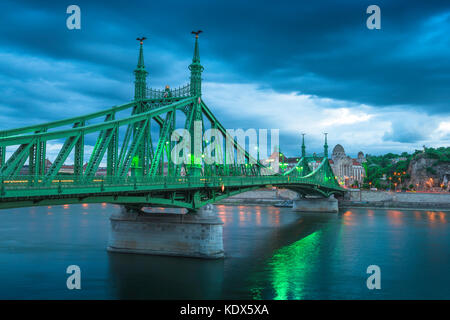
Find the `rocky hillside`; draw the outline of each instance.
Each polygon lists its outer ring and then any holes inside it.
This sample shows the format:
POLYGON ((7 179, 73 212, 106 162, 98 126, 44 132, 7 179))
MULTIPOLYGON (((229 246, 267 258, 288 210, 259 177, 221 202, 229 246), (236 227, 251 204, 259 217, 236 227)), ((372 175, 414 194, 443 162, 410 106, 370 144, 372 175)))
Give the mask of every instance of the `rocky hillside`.
POLYGON ((432 188, 442 188, 446 190, 450 190, 450 147, 428 148, 424 146, 423 150, 416 150, 412 155, 405 152, 399 155, 391 153, 377 156, 369 155, 366 156, 367 162, 363 164, 366 171, 366 176, 362 187, 366 189, 373 187, 382 190, 390 190, 394 189, 399 190, 429 190, 432 188))
POLYGON ((450 178, 450 162, 445 156, 440 156, 436 153, 428 152, 425 149, 425 152, 415 154, 410 161, 408 168, 408 173, 410 177, 406 184, 418 185, 422 187, 440 187, 443 183, 446 187, 450 178))

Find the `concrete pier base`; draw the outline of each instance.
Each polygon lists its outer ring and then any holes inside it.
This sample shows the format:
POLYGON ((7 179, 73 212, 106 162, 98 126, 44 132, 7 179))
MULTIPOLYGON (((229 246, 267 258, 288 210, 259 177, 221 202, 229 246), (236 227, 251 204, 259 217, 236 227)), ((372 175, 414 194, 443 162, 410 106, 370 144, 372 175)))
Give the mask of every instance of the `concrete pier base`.
POLYGON ((222 230, 223 232, 223 224, 216 214, 212 205, 207 205, 194 212, 185 214, 151 213, 147 213, 123 207, 121 211, 110 216, 111 227, 108 247, 108 251, 115 252, 192 257, 201 258, 224 258, 222 230))
POLYGON ((293 201, 293 211, 310 212, 321 212, 338 213, 338 201, 333 195, 328 198, 301 198, 293 201))

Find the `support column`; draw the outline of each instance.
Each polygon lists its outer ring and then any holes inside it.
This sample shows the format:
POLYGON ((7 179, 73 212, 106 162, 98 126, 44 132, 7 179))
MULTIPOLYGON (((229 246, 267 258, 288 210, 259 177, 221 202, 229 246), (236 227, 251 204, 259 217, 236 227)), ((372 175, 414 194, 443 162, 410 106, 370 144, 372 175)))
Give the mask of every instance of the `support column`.
POLYGON ((218 218, 213 206, 209 204, 195 211, 184 214, 158 213, 148 213, 123 206, 120 211, 110 216, 111 226, 108 251, 113 252, 146 254, 206 258, 220 258, 224 257, 222 232, 224 223, 218 218))
POLYGON ((300 198, 293 201, 293 210, 295 211, 316 213, 321 212, 338 213, 338 200, 334 198, 334 195, 332 195, 328 198, 300 198))

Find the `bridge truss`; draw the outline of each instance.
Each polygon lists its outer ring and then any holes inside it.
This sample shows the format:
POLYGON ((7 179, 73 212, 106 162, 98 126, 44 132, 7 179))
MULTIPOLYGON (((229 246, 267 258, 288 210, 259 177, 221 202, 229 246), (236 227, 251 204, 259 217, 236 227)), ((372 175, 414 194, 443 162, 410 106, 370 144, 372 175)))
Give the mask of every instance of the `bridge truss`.
POLYGON ((180 88, 159 90, 147 88, 143 51, 143 44, 141 39, 138 63, 135 72, 135 96, 133 101, 101 111, 77 117, 15 129, 0 131, 0 208, 6 208, 73 203, 106 202, 137 206, 152 205, 174 206, 194 209, 236 194, 270 185, 289 188, 303 195, 313 194, 327 197, 334 193, 343 193, 335 178, 326 155, 317 170, 311 171, 302 146, 302 157, 295 167, 285 173, 277 173, 254 158, 228 134, 225 128, 206 105, 201 95, 201 75, 203 68, 200 63, 198 38, 196 34, 193 60, 189 68, 191 72, 190 83, 180 88), (191 150, 201 150, 198 154, 181 155, 189 160, 184 163, 177 163, 171 159, 176 142, 171 140, 174 136, 181 142, 186 137, 175 129, 182 127, 194 137, 195 123, 201 123, 202 137, 207 127, 219 131, 221 140, 214 136, 209 143, 216 146, 213 155, 216 160, 211 163, 203 159, 208 142, 189 141, 191 150), (53 163, 47 164, 47 146, 51 143, 61 145, 53 163), (72 174, 61 175, 61 170, 69 160, 73 163, 72 174), (104 175, 99 175, 100 164, 107 169, 104 175), (244 157, 238 163, 230 160, 244 157))

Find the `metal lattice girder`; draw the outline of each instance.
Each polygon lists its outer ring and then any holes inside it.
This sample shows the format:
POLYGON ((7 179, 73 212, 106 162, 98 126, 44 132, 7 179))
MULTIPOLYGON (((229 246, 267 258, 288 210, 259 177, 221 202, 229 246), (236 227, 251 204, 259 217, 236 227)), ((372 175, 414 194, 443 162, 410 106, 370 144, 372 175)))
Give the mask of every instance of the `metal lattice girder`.
POLYGON ((136 102, 132 102, 121 105, 112 107, 112 108, 97 112, 86 115, 65 119, 46 123, 42 124, 29 126, 25 127, 12 129, 8 130, 0 131, 0 137, 7 137, 20 135, 32 132, 44 132, 50 129, 55 128, 62 127, 80 122, 86 122, 90 120, 103 117, 109 114, 125 110, 130 108, 134 106, 136 102))
MULTIPOLYGON (((47 141, 41 138, 37 138, 38 144, 38 149, 39 147, 37 160, 38 162, 38 167, 36 171, 37 176, 38 175, 44 175, 46 172, 46 149, 47 141)), ((46 130, 45 128, 41 131, 45 133, 47 129, 46 130)))
MULTIPOLYGON (((222 133, 225 138, 234 139, 227 133, 225 128, 224 127, 213 114, 202 100, 201 99, 201 104, 202 110, 204 114, 210 122, 215 124, 216 128, 222 133)), ((250 163, 255 163, 260 167, 266 167, 259 161, 258 161, 252 157, 250 155, 243 147, 235 143, 234 146, 235 150, 239 150, 239 153, 243 155, 245 159, 249 160, 250 163)), ((273 172, 273 174, 277 174, 275 173, 273 172)))
POLYGON ((150 164, 154 156, 153 144, 152 140, 151 129, 152 118, 150 118, 144 134, 145 136, 145 142, 144 149, 145 147, 144 159, 143 164, 144 162, 143 174, 144 176, 148 175, 149 171, 150 164))
POLYGON ((86 177, 94 176, 95 175, 100 164, 113 136, 115 131, 115 126, 104 130, 101 132, 94 148, 94 150, 86 167, 85 174, 86 177))
MULTIPOLYGON (((29 174, 36 176, 45 174, 46 145, 46 141, 42 141, 38 138, 32 146, 30 150, 29 157, 29 174)), ((45 128, 41 131, 36 131, 36 134, 41 132, 45 132, 45 128)))
POLYGON ((78 132, 82 131, 86 134, 98 132, 107 128, 111 128, 115 126, 121 126, 131 124, 150 117, 155 117, 173 110, 182 108, 186 105, 192 102, 195 98, 191 97, 179 101, 175 103, 142 113, 125 118, 91 125, 80 128, 65 129, 61 130, 29 135, 11 136, 0 138, 0 147, 3 146, 17 145, 22 144, 29 143, 31 139, 38 138, 45 140, 61 139, 78 134, 78 132))
POLYGON ((5 162, 6 154, 6 148, 4 147, 0 147, 0 169, 1 169, 5 162))
POLYGON ((149 175, 151 176, 155 176, 157 172, 158 168, 158 165, 160 165, 164 149, 166 142, 170 140, 170 129, 172 126, 172 118, 175 111, 172 111, 167 113, 165 121, 163 126, 161 130, 161 132, 156 150, 150 166, 149 175))
MULTIPOLYGON (((80 176, 80 178, 83 174, 84 149, 84 135, 82 132, 78 140, 75 145, 74 164, 74 174, 80 176)), ((85 121, 82 121, 78 123, 73 127, 81 127, 85 126, 85 121)))
POLYGON ((120 176, 126 176, 131 165, 133 157, 139 152, 138 147, 140 144, 145 134, 145 130, 147 126, 148 122, 148 119, 141 121, 136 128, 137 128, 137 132, 133 139, 132 143, 129 149, 125 158, 124 162, 120 164, 120 166, 118 170, 120 176))
POLYGON ((302 157, 297 163, 294 167, 284 173, 283 174, 283 175, 296 176, 305 176, 311 173, 312 172, 309 166, 307 159, 304 157, 302 157))
POLYGON ((128 149, 128 145, 132 134, 133 129, 132 125, 128 125, 125 135, 122 145, 120 153, 118 157, 118 164, 123 163, 126 153, 128 149))
POLYGON ((311 173, 298 179, 304 178, 305 179, 313 180, 316 185, 325 187, 330 188, 336 188, 340 189, 339 183, 337 181, 332 170, 331 166, 329 165, 329 161, 327 157, 325 157, 320 164, 317 169, 311 172, 311 173))
POLYGON ((64 163, 70 153, 74 147, 81 135, 81 133, 78 134, 78 135, 67 138, 63 146, 57 156, 51 167, 49 169, 46 174, 45 181, 47 182, 51 182, 54 177, 58 174, 59 170, 64 163))
MULTIPOLYGON (((195 110, 194 109, 193 104, 188 104, 183 110, 182 108, 183 111, 186 115, 185 123, 185 127, 184 127, 186 131, 191 132, 191 127, 193 126, 193 122, 195 110)), ((182 163, 184 164, 179 164, 175 165, 174 171, 174 175, 180 175, 181 173, 181 168, 184 167, 186 173, 187 169, 186 164, 182 163)), ((178 136, 179 142, 181 142, 182 136, 178 136)), ((182 150, 179 152, 183 152, 182 150)))
POLYGON ((37 167, 37 156, 38 148, 37 143, 36 143, 31 146, 29 154, 29 161, 28 174, 31 175, 35 175, 37 167))
POLYGON ((26 160, 28 156, 29 151, 33 145, 34 139, 28 143, 22 144, 16 150, 13 154, 6 162, 2 167, 0 172, 0 176, 5 177, 16 175, 17 170, 21 167, 26 160))
MULTIPOLYGON (((123 142, 121 148, 119 156, 118 154, 117 164, 117 168, 118 168, 120 164, 124 162, 125 158, 128 148, 129 142, 134 131, 134 129, 135 123, 132 123, 127 126, 127 128, 123 142)), ((132 115, 138 113, 140 108, 140 104, 136 104, 133 108, 132 113, 132 115)))
POLYGON ((112 137, 110 142, 107 148, 107 176, 112 176, 116 175, 117 170, 118 166, 118 159, 119 129, 118 127, 117 127, 113 129, 112 137))

